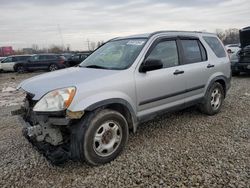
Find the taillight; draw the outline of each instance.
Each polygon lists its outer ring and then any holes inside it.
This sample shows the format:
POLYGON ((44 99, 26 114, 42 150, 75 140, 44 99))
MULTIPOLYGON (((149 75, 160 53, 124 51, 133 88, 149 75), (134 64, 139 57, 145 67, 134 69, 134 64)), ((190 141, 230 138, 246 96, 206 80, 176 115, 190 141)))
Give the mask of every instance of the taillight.
POLYGON ((59 63, 63 64, 65 61, 64 59, 60 57, 60 59, 59 63))

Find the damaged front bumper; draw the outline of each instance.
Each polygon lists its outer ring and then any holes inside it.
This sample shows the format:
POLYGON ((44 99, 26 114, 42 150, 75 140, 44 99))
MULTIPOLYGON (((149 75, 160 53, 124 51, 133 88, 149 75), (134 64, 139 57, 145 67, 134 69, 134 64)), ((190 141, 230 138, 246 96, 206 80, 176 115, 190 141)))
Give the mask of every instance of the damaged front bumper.
MULTIPOLYGON (((38 142, 46 142, 54 146, 57 146, 64 143, 65 139, 64 140, 63 129, 67 129, 67 126, 69 126, 72 120, 65 117, 50 117, 49 114, 37 114, 31 110, 26 108, 22 106, 21 108, 14 111, 12 111, 12 115, 18 115, 20 123, 23 125, 24 131, 25 132, 26 132, 28 137, 37 141, 38 142)), ((60 116, 59 112, 57 115, 60 116)))
POLYGON ((30 142, 34 145, 36 149, 46 157, 52 164, 59 165, 65 162, 70 159, 71 159, 70 144, 72 124, 76 123, 83 117, 84 112, 72 112, 68 111, 52 113, 37 113, 32 110, 32 108, 34 105, 26 100, 23 106, 20 108, 11 112, 12 115, 17 115, 19 120, 23 127, 23 134, 28 140, 30 142))

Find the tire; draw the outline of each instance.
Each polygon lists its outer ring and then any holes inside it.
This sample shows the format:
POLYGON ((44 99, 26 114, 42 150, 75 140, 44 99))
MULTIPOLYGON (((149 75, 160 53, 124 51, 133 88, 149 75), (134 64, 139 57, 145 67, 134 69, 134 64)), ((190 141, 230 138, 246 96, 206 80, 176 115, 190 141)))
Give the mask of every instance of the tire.
POLYGON ((16 68, 16 72, 19 73, 24 73, 25 71, 24 67, 20 65, 21 66, 17 66, 16 68))
POLYGON ((51 64, 49 67, 49 71, 52 71, 50 72, 58 70, 58 66, 55 64, 51 64))
POLYGON ((101 110, 97 110, 93 112, 88 113, 83 120, 78 123, 73 129, 71 137, 71 157, 81 161, 85 161, 89 164, 94 166, 104 164, 109 162, 115 159, 123 150, 127 142, 129 133, 128 124, 126 120, 119 112, 112 110, 106 109, 101 110))
POLYGON ((208 115, 214 115, 220 112, 224 100, 225 94, 225 92, 221 84, 217 82, 215 82, 208 90, 205 96, 205 99, 203 103, 199 105, 200 111, 208 115))
POLYGON ((236 71, 232 71, 232 76, 239 76, 240 74, 240 72, 236 71))

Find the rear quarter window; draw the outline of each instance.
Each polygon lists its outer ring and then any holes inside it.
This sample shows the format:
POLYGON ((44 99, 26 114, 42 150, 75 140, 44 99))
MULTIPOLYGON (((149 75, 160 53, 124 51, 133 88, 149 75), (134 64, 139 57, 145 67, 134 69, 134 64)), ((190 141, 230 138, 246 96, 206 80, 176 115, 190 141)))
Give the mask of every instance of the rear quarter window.
POLYGON ((226 57, 226 53, 224 49, 224 48, 221 43, 217 37, 205 36, 203 38, 215 54, 218 58, 221 58, 226 57))

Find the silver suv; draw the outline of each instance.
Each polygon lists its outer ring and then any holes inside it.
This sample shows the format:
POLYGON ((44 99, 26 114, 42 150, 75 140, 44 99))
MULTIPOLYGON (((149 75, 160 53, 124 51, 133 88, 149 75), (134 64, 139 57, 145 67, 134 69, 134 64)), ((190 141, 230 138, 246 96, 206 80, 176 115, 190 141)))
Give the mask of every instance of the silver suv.
POLYGON ((160 114, 185 108, 196 104, 205 114, 214 115, 220 111, 223 101, 230 86, 231 72, 229 59, 221 41, 214 34, 199 32, 167 31, 162 31, 149 34, 136 35, 112 39, 95 51, 77 67, 67 69, 45 74, 28 79, 21 83, 19 87, 25 91, 27 95, 24 106, 12 114, 21 114, 20 120, 24 126, 24 135, 34 144, 45 153, 49 159, 56 163, 60 163, 67 158, 84 161, 92 165, 104 164, 114 159, 120 154, 127 142, 130 131, 135 132, 138 124, 151 119, 160 114))

